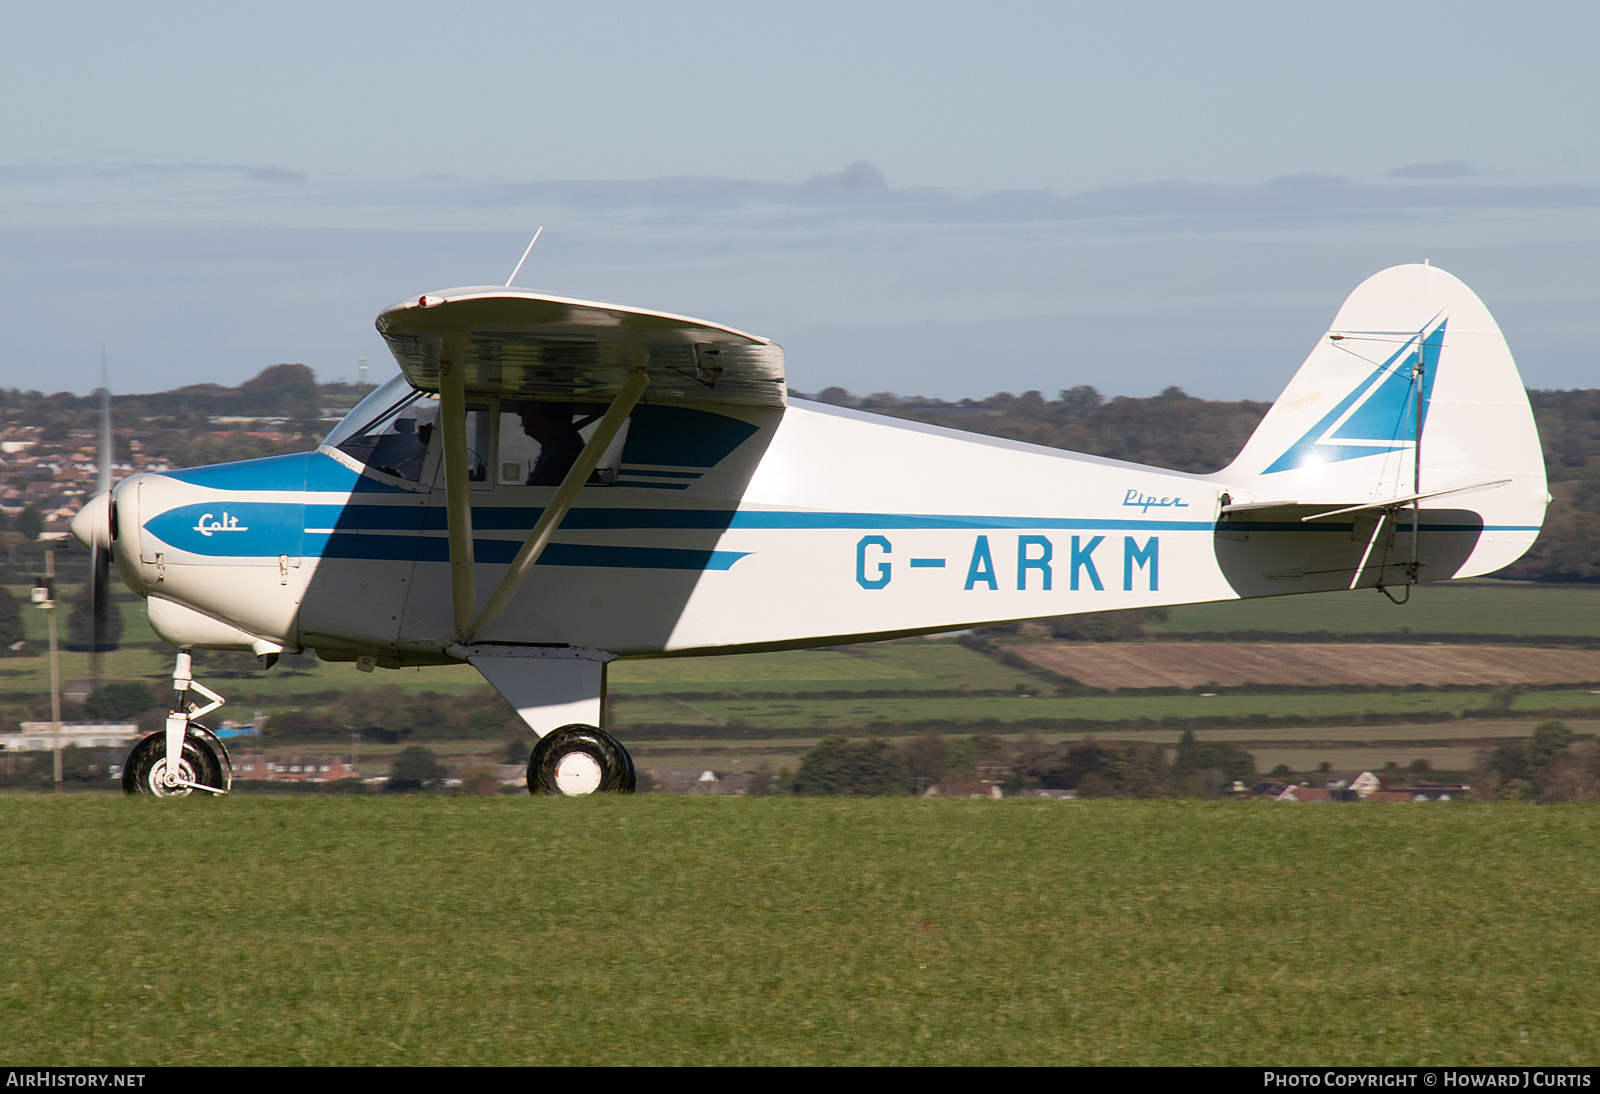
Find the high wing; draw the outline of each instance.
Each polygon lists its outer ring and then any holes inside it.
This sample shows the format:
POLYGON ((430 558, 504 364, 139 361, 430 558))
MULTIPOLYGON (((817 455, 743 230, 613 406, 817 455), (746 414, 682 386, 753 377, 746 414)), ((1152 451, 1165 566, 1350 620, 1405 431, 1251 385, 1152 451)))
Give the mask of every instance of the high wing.
POLYGON ((786 395, 782 348, 777 343, 724 326, 683 316, 606 303, 545 295, 508 287, 466 287, 410 297, 383 310, 375 323, 410 383, 423 391, 441 391, 441 363, 460 369, 466 388, 528 398, 575 402, 608 402, 617 396, 630 376, 642 369, 649 378, 647 402, 685 401, 784 408, 786 395))

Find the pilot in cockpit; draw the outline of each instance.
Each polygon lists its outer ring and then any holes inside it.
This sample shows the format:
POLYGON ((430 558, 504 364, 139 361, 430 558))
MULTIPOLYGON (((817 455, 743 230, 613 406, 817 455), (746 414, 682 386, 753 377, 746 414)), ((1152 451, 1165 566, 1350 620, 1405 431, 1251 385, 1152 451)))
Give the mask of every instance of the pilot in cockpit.
MULTIPOLYGON (((574 405, 566 403, 532 402, 517 408, 524 434, 539 445, 539 453, 526 480, 526 485, 558 487, 581 453, 585 442, 579 431, 599 419, 599 413, 576 419, 574 405)), ((590 482, 599 482, 598 473, 591 473, 590 482)))

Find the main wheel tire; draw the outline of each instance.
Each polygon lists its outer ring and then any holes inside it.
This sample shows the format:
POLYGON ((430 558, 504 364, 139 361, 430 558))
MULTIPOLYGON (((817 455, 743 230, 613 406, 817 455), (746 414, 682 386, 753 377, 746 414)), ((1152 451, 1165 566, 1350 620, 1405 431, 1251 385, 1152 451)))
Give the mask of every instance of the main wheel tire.
POLYGON ((636 775, 632 760, 626 749, 608 733, 594 726, 572 723, 542 737, 534 747, 527 769, 527 786, 531 795, 581 796, 596 793, 634 793, 636 785, 636 775))
MULTIPOLYGON (((185 797, 195 792, 188 786, 169 787, 165 785, 166 761, 165 730, 159 730, 146 736, 135 745, 125 762, 123 774, 123 788, 126 794, 165 797, 185 797)), ((214 751, 197 735, 190 733, 185 738, 179 768, 179 776, 187 781, 227 791, 227 784, 220 761, 214 751)))

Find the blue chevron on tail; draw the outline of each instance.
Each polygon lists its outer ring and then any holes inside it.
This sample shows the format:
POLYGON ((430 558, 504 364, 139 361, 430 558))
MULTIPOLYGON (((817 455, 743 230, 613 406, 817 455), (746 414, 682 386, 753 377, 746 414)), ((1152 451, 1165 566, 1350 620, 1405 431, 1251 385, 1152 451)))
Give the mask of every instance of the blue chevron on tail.
MULTIPOLYGON (((1440 319, 1430 332, 1426 325, 1360 382, 1334 407, 1261 473, 1268 474, 1388 453, 1415 446, 1419 421, 1425 427, 1447 322, 1440 319), (1419 416, 1415 400, 1419 353, 1421 357, 1421 410, 1419 416)), ((1362 339, 1362 333, 1331 336, 1341 341, 1362 339)))

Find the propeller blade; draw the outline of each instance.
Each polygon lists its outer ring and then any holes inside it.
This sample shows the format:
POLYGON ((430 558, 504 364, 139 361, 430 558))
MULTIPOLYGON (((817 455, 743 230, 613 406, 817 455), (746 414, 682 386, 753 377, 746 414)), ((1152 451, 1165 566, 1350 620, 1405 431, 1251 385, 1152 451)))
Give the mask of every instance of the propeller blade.
POLYGON ((108 614, 111 609, 111 590, 109 582, 111 558, 108 550, 97 546, 91 549, 91 562, 89 576, 89 603, 91 614, 91 624, 89 662, 91 693, 98 691, 101 685, 101 652, 109 638, 108 614))
MULTIPOLYGON (((109 614, 113 609, 110 580, 110 530, 108 526, 102 535, 97 534, 91 549, 91 563, 89 577, 89 600, 91 615, 90 656, 91 691, 98 691, 101 685, 101 652, 111 638, 109 614)), ((98 493, 109 494, 112 484, 113 449, 108 364, 104 345, 102 345, 102 383, 100 389, 100 406, 99 441, 96 464, 98 493)), ((109 522, 112 510, 107 504, 107 517, 109 522)))
POLYGON ((97 461, 97 492, 108 492, 112 485, 112 467, 113 457, 109 379, 108 368, 104 346, 102 346, 102 384, 100 389, 101 401, 101 414, 99 436, 99 449, 97 461))

